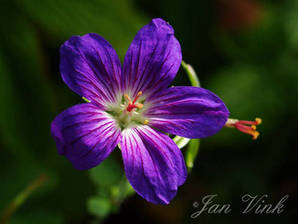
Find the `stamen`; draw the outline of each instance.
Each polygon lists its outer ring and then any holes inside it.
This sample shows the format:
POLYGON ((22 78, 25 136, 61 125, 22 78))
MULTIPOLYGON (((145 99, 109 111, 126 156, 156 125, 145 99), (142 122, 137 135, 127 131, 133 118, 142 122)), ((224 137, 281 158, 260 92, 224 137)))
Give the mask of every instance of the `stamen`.
POLYGON ((144 105, 140 103, 135 103, 136 108, 141 109, 142 109, 144 105))
POLYGON ((144 125, 146 125, 150 122, 148 120, 144 120, 144 125))
POLYGON ((88 103, 92 102, 88 99, 84 97, 81 98, 88 103))
POLYGON ((251 135, 253 138, 253 140, 257 139, 260 133, 257 130, 256 132, 257 127, 256 126, 262 123, 262 120, 260 118, 256 118, 255 121, 249 121, 233 119, 228 119, 228 120, 225 125, 225 127, 235 128, 240 131, 247 134, 251 135))
POLYGON ((262 119, 260 118, 256 118, 255 121, 257 122, 257 126, 258 125, 262 123, 262 119))
POLYGON ((131 100, 129 96, 126 94, 124 94, 124 98, 128 101, 129 104, 131 104, 131 100))

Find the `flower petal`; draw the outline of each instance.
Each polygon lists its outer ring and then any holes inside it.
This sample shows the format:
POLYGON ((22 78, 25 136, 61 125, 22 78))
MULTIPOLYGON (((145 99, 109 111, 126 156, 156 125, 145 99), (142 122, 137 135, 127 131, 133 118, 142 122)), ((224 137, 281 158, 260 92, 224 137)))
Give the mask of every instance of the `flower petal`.
POLYGON ((161 19, 153 19, 150 24, 143 27, 136 35, 127 52, 124 60, 122 77, 123 91, 131 91, 130 94, 134 97, 140 90, 145 94, 150 95, 157 92, 158 90, 166 88, 175 77, 181 63, 182 57, 180 44, 175 37, 173 28, 168 23, 161 19))
POLYGON ((106 158, 117 145, 120 139, 121 130, 116 126, 115 121, 106 114, 91 103, 76 105, 64 111, 55 118, 51 125, 51 132, 57 146, 59 154, 64 155, 70 160, 76 169, 88 169, 96 166, 106 158))
POLYGON ((151 99, 150 106, 145 115, 149 118, 149 124, 154 127, 171 134, 189 138, 204 138, 215 134, 223 127, 227 120, 229 115, 229 112, 222 100, 213 93, 205 89, 197 87, 172 87, 160 93, 158 97, 151 99))
POLYGON ((121 146, 122 155, 124 163, 125 171, 127 178, 136 192, 148 201, 157 204, 168 204, 170 201, 176 194, 178 186, 182 185, 185 181, 187 176, 187 172, 183 156, 181 152, 173 140, 166 135, 154 130, 148 126, 143 126, 129 129, 125 129, 122 133, 121 146))
POLYGON ((115 101, 115 97, 120 88, 121 66, 120 61, 115 51, 109 43, 99 35, 92 33, 81 36, 73 36, 62 45, 60 51, 61 56, 60 61, 60 72, 65 83, 75 92, 83 97, 84 97, 103 106, 105 101, 113 102, 115 101))

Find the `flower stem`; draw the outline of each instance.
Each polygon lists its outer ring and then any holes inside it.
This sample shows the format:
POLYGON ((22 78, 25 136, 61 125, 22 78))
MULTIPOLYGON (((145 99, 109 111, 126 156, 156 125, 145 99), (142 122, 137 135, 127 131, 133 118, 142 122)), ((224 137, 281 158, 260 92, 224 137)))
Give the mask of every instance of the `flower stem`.
MULTIPOLYGON (((198 153, 200 145, 200 139, 192 139, 188 141, 187 140, 186 138, 182 138, 182 137, 177 136, 173 139, 175 140, 180 143, 178 144, 177 144, 180 149, 179 144, 184 143, 187 141, 188 145, 185 158, 186 159, 186 163, 188 170, 189 174, 190 173, 193 167, 193 165, 198 153)), ((195 71, 192 67, 192 66, 182 61, 181 66, 182 64, 182 66, 186 72, 190 81, 191 85, 196 87, 200 87, 200 82, 198 77, 195 71)))
POLYGON ((188 64, 183 61, 182 60, 181 64, 184 69, 185 70, 187 74, 189 79, 192 86, 200 87, 200 82, 197 75, 195 71, 192 67, 192 66, 188 64))

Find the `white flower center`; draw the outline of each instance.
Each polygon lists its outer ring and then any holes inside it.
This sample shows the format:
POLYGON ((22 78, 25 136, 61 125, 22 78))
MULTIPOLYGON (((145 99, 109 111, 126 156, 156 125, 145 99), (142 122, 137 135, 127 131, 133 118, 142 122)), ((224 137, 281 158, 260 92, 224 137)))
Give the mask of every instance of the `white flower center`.
POLYGON ((146 125, 150 122, 145 117, 143 114, 146 108, 145 103, 145 97, 141 98, 142 92, 138 92, 137 97, 136 95, 133 101, 132 101, 128 94, 126 94, 122 95, 116 104, 111 104, 106 107, 106 112, 112 116, 116 121, 118 125, 122 130, 126 128, 141 125, 146 125))

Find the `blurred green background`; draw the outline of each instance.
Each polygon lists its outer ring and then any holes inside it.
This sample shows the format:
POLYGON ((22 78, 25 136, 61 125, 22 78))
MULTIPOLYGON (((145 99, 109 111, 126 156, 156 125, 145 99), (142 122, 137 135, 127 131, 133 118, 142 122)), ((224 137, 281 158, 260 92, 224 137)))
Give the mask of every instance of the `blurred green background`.
MULTIPOLYGON (((0 13, 0 92, 1 99, 0 114, 0 217, 9 213, 14 198, 21 205, 12 215, 9 221, 14 224, 111 223, 127 222, 134 223, 262 223, 298 223, 297 127, 298 65, 298 0, 275 1, 271 0, 183 0, 150 0, 96 0, 82 1, 60 0, 1 0, 0 13), (193 169, 187 180, 169 206, 161 206, 148 203, 136 194, 132 194, 123 177, 123 169, 119 151, 115 150, 104 164, 89 171, 76 171, 64 157, 57 155, 54 142, 50 135, 50 123, 58 113, 70 106, 83 101, 64 84, 59 73, 59 46, 71 36, 94 32, 100 34, 111 43, 118 53, 122 61, 126 51, 136 32, 154 17, 160 17, 170 22, 182 47, 183 59, 194 67, 199 76, 202 86, 211 90, 222 98, 231 112, 233 118, 246 119, 263 118, 263 123, 259 128, 261 135, 258 140, 252 142, 251 137, 231 129, 224 129, 215 136, 201 140, 200 150, 193 169), (247 193, 254 195, 269 194, 267 202, 275 204, 285 195, 289 195, 283 214, 253 215, 242 215, 243 205, 240 198, 247 193), (196 219, 190 217, 197 209, 193 207, 193 202, 200 202, 206 194, 218 194, 217 203, 232 203, 232 212, 228 214, 203 214, 196 219), (26 200, 19 202, 26 193, 30 194, 26 200)), ((190 85, 185 73, 181 68, 174 85, 190 85)))

